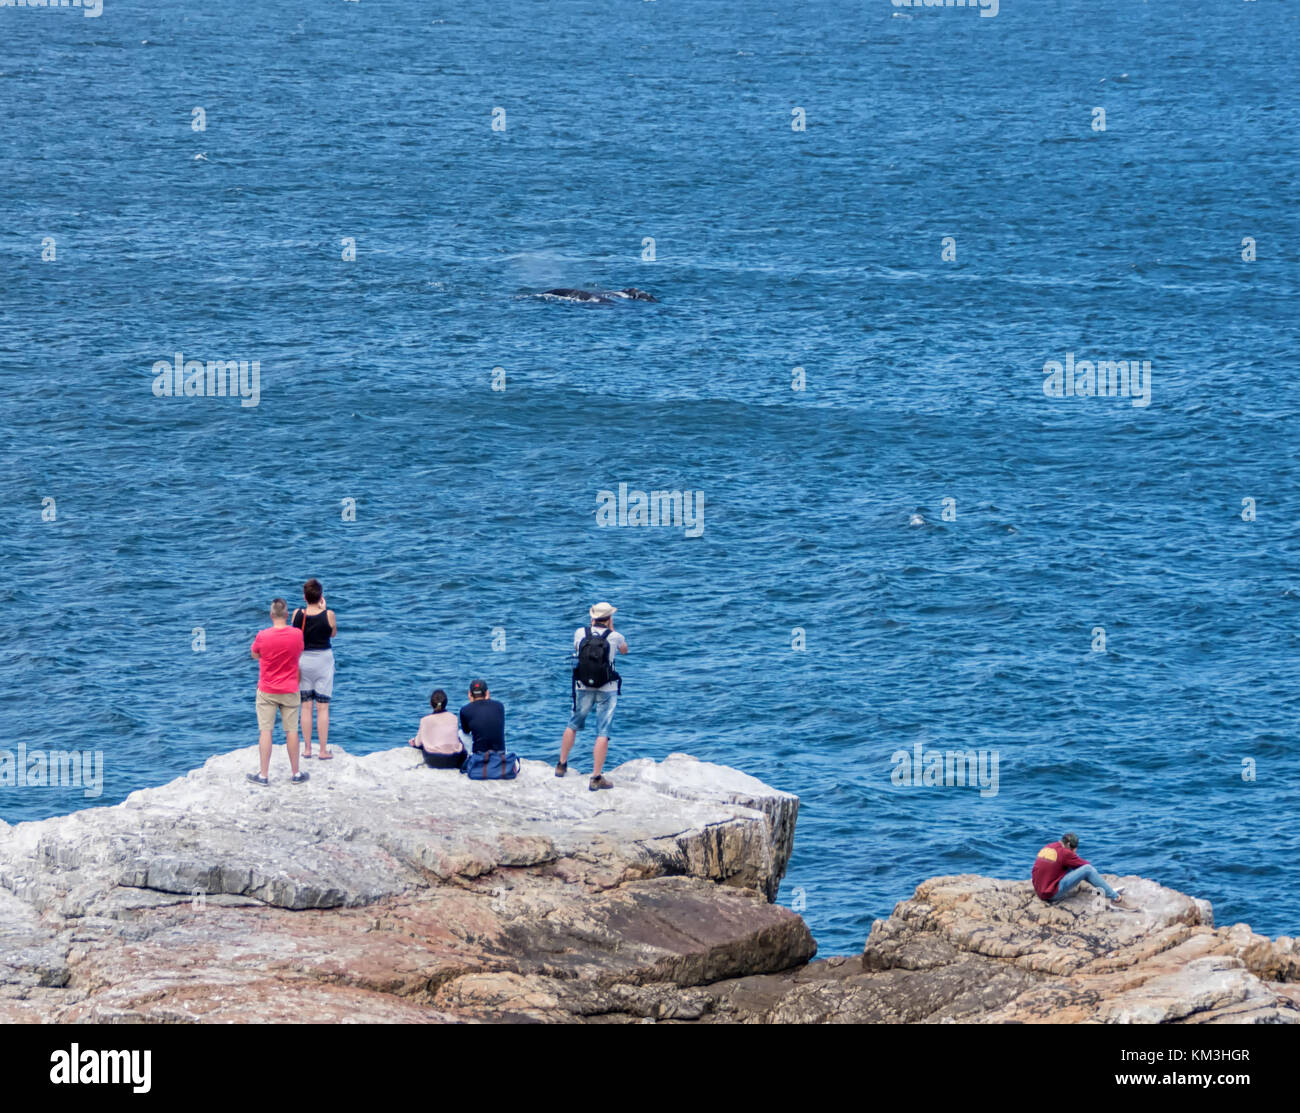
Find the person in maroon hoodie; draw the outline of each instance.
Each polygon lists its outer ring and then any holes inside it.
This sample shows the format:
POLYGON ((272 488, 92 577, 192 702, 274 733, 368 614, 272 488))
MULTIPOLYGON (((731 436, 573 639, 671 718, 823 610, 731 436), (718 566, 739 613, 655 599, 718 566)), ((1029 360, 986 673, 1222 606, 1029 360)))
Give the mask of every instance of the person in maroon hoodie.
POLYGON ((1039 851, 1032 868, 1032 884, 1039 898, 1050 903, 1058 902, 1068 895, 1082 881, 1104 892, 1114 907, 1128 908, 1120 892, 1109 887, 1095 867, 1077 855, 1078 836, 1068 831, 1060 841, 1048 844, 1039 851))

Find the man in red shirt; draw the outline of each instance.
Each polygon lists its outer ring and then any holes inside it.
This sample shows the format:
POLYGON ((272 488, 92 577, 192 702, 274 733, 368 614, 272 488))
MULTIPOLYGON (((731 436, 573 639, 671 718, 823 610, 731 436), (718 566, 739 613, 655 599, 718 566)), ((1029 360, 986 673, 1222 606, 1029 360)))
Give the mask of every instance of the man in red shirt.
POLYGON ((303 632, 287 623, 288 609, 285 599, 275 598, 270 607, 271 627, 258 631, 250 650, 251 656, 259 662, 259 678, 256 697, 256 707, 259 730, 260 773, 247 775, 249 781, 263 786, 267 785, 273 731, 277 708, 281 715, 292 772, 292 783, 304 783, 310 775, 299 771, 299 743, 298 726, 300 702, 299 685, 299 660, 304 648, 303 632))
POLYGON ((1113 906, 1122 909, 1129 909, 1120 892, 1110 887, 1094 867, 1076 854, 1078 839, 1074 833, 1068 831, 1060 841, 1049 844, 1039 851, 1032 869, 1032 884, 1039 898, 1050 903, 1060 902, 1083 880, 1105 893, 1113 906))

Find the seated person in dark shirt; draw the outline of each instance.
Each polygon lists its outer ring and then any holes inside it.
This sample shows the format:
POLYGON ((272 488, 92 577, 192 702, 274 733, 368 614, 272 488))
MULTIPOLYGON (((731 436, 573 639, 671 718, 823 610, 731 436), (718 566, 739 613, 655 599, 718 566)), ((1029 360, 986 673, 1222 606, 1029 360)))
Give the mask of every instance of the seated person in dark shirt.
POLYGON ((491 699, 487 683, 479 678, 470 683, 469 694, 470 702, 462 707, 459 713, 459 730, 462 741, 471 746, 473 753, 505 750, 505 714, 503 705, 498 701, 491 699))

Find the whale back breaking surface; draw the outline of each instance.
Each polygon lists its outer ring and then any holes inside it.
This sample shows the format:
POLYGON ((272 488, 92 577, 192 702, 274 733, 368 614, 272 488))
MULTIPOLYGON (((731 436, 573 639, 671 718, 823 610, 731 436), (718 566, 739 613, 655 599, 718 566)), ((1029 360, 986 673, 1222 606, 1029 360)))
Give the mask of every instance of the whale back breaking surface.
POLYGON ((632 287, 609 291, 597 291, 575 288, 553 288, 542 292, 536 296, 550 300, 560 300, 579 303, 612 304, 621 301, 635 301, 658 302, 657 298, 645 291, 632 287))
POLYGON ((576 302, 611 304, 613 299, 606 295, 591 291, 571 288, 556 288, 542 292, 539 296, 544 298, 576 302))

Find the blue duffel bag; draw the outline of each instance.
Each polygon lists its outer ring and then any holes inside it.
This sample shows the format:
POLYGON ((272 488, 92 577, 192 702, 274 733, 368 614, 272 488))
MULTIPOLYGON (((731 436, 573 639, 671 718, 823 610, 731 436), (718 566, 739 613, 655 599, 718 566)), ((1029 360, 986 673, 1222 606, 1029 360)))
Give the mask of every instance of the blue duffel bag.
POLYGON ((481 780, 494 779, 514 779, 520 770, 521 762, 516 753, 504 751, 487 751, 469 754, 459 772, 467 775, 471 779, 481 780))

